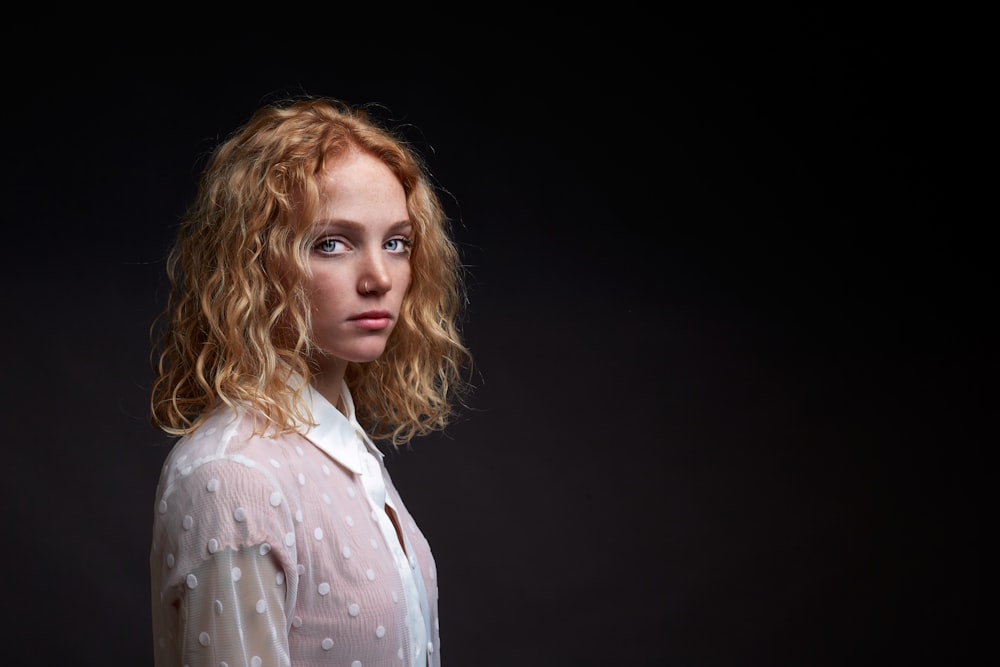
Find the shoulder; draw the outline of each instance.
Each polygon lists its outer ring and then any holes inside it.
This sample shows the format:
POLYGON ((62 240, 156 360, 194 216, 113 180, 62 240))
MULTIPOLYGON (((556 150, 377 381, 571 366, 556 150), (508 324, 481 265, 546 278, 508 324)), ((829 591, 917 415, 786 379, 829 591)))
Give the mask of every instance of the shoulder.
POLYGON ((234 413, 228 409, 214 413, 193 433, 177 441, 164 464, 155 500, 154 525, 154 541, 165 553, 180 554, 190 550, 202 558, 223 548, 237 549, 265 543, 279 548, 293 529, 293 516, 287 500, 290 492, 294 492, 296 483, 284 462, 299 446, 300 437, 296 434, 268 437, 254 434, 252 414, 234 413))
POLYGON ((163 513, 165 508, 194 503, 207 492, 212 499, 227 498, 232 503, 263 505, 273 501, 293 484, 286 461, 301 448, 302 436, 292 433, 276 436, 254 434, 254 414, 244 411, 235 411, 225 408, 216 410, 195 432, 178 440, 173 446, 162 468, 156 498, 158 512, 163 513))
POLYGON ((165 486, 196 473, 205 466, 215 467, 219 464, 250 469, 260 468, 266 470, 269 462, 287 455, 288 451, 298 446, 302 437, 295 433, 272 435, 255 433, 254 413, 244 410, 234 411, 228 408, 217 408, 195 431, 175 442, 165 460, 161 474, 161 483, 165 486))

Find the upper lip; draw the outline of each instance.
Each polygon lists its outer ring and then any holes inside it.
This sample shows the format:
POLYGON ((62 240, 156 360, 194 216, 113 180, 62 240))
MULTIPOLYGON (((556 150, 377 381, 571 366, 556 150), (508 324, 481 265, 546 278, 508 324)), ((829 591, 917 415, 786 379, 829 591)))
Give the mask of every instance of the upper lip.
POLYGON ((390 318, 391 316, 390 312, 385 310, 375 310, 371 311, 367 311, 350 317, 351 320, 368 319, 381 319, 390 318))

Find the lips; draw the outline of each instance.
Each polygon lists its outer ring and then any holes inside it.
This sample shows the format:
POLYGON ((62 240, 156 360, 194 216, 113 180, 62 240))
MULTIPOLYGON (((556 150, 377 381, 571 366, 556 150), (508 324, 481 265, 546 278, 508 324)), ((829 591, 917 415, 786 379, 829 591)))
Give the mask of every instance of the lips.
POLYGON ((355 315, 349 318, 350 321, 365 329, 375 331, 388 327, 391 321, 391 314, 387 311, 379 310, 377 311, 369 311, 355 315))

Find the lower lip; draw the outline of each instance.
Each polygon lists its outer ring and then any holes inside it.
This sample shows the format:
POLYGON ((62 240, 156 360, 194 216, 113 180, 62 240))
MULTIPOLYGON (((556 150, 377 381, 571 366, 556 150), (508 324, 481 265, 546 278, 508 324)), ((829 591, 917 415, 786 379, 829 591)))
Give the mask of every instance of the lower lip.
POLYGON ((359 326, 359 327, 368 330, 375 331, 382 330, 388 327, 390 322, 390 318, 358 318, 358 319, 351 320, 359 326))

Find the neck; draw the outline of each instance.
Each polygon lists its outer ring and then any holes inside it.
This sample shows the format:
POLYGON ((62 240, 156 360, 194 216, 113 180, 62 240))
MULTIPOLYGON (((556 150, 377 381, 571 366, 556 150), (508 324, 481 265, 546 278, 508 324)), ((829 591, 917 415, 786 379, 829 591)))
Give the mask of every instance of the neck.
POLYGON ((311 382, 314 389, 346 416, 346 406, 341 396, 341 388, 343 384, 347 363, 339 360, 326 360, 328 363, 321 363, 320 368, 313 374, 311 382))

